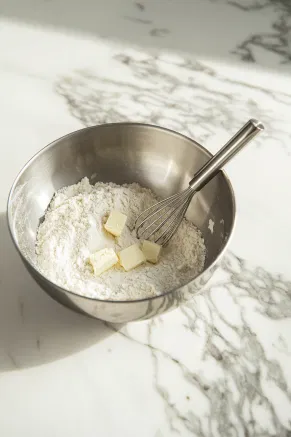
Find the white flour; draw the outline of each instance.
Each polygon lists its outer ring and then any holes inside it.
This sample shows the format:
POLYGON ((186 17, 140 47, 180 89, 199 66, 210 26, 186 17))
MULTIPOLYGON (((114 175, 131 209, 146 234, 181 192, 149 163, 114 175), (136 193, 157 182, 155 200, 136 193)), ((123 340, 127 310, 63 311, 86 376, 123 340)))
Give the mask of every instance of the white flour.
POLYGON ((94 277, 92 269, 88 262, 89 254, 104 247, 112 247, 117 252, 138 241, 132 229, 137 215, 157 201, 153 193, 149 190, 141 187, 137 184, 119 186, 112 183, 98 183, 94 186, 90 185, 89 180, 85 177, 80 183, 60 190, 56 193, 46 213, 44 222, 39 226, 36 245, 37 263, 39 270, 52 281, 62 287, 80 294, 101 299, 120 300, 126 300, 143 298, 158 295, 179 285, 183 282, 198 274, 203 268, 205 257, 205 247, 201 234, 194 225, 184 219, 178 231, 169 244, 163 251, 159 263, 155 265, 148 263, 129 272, 125 272, 121 267, 115 267, 98 277, 94 277), (103 218, 113 209, 118 210, 128 216, 127 225, 118 239, 111 238, 103 229, 103 218))

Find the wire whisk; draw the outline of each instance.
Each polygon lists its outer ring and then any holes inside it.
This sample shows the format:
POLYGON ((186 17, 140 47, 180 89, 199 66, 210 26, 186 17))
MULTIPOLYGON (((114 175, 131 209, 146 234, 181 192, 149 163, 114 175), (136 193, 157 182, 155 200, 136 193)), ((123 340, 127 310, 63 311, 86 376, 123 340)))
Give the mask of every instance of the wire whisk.
POLYGON ((252 118, 198 171, 190 182, 188 188, 181 192, 173 195, 159 202, 142 212, 138 217, 135 224, 136 233, 138 238, 153 241, 163 246, 167 245, 178 229, 183 219, 195 193, 201 190, 223 167, 232 158, 264 128, 263 123, 252 118))

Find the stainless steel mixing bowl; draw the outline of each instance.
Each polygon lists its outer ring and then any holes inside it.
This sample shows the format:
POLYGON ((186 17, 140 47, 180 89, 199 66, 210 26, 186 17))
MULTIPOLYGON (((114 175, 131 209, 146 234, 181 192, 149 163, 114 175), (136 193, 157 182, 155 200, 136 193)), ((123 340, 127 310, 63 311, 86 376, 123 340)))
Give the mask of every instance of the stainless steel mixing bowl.
POLYGON ((65 186, 74 184, 86 175, 93 184, 99 180, 106 182, 112 181, 119 184, 137 182, 143 186, 151 188, 157 195, 165 197, 186 188, 193 175, 212 155, 196 142, 175 132, 160 127, 143 124, 129 123, 116 123, 90 127, 74 132, 55 141, 40 151, 26 164, 17 177, 11 189, 8 201, 8 222, 13 241, 27 269, 40 286, 52 297, 69 308, 106 321, 117 323, 146 319, 173 309, 199 292, 211 277, 230 240, 235 220, 235 200, 231 184, 225 174, 221 172, 195 196, 186 216, 202 231, 207 249, 206 261, 204 271, 190 282, 176 289, 168 290, 161 296, 133 301, 106 301, 81 296, 58 286, 39 273, 35 265, 35 240, 38 225, 55 191, 65 186))

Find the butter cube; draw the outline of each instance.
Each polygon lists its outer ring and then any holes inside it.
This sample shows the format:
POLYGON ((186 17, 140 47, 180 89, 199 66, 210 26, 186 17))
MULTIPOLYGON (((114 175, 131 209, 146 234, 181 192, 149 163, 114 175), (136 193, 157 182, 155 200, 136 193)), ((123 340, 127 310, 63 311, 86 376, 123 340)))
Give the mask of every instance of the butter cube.
POLYGON ((157 263, 158 260, 161 252, 162 246, 159 245, 159 244, 149 241, 145 240, 142 245, 142 251, 147 261, 151 262, 152 263, 157 263))
POLYGON ((89 260, 94 270, 95 277, 100 275, 104 272, 112 267, 118 262, 118 258, 115 252, 112 248, 105 248, 103 249, 98 251, 90 255, 89 260))
POLYGON ((118 211, 111 211, 109 216, 105 224, 104 223, 104 228, 110 233, 115 236, 120 236, 125 225, 127 218, 127 216, 123 214, 118 211))
POLYGON ((142 264, 146 261, 145 257, 143 253, 140 249, 138 244, 134 244, 118 253, 120 263, 124 268, 127 272, 128 271, 142 264))

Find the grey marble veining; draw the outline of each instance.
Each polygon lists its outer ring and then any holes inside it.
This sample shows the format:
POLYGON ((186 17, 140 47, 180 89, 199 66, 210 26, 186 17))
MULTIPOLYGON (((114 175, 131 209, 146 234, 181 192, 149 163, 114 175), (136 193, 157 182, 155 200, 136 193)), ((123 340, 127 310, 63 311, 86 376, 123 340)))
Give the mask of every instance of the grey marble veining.
POLYGON ((236 47, 230 52, 236 55, 243 61, 252 62, 256 62, 255 48, 259 48, 278 56, 280 63, 285 64, 290 63, 291 59, 291 4, 289 0, 249 0, 239 1, 227 0, 227 4, 237 8, 246 13, 251 13, 255 12, 261 14, 273 12, 274 17, 269 31, 259 31, 250 35, 247 35, 245 39, 237 44, 236 47))
MULTIPOLYGON (((131 341, 139 343, 150 350, 154 371, 154 384, 157 394, 163 399, 165 411, 170 429, 180 435, 215 436, 291 436, 291 387, 279 360, 269 358, 268 354, 261 342, 259 334, 250 321, 258 316, 273 324, 291 317, 291 282, 283 280, 281 275, 272 275, 261 268, 250 266, 246 262, 230 253, 224 258, 219 275, 219 279, 201 295, 179 310, 181 329, 185 332, 190 332, 190 340, 183 346, 195 348, 199 342, 199 338, 203 337, 203 351, 201 355, 201 372, 196 372, 176 356, 175 352, 169 353, 155 338, 166 323, 162 317, 148 322, 146 341, 141 341, 125 329, 118 333, 131 341), (181 380, 178 400, 173 393, 173 381, 164 381, 163 370, 166 365, 172 366, 181 380), (220 293, 231 300, 235 317, 223 312, 219 303, 220 293), (282 393, 282 400, 278 403, 271 398, 267 389, 268 385, 282 393), (207 412, 203 416, 198 412, 196 402, 201 402, 201 398, 207 401, 207 412), (218 370, 213 374, 210 368, 203 371, 203 363, 214 362, 218 370), (280 410, 286 416, 286 421, 282 420, 280 410)), ((285 366, 291 366, 291 351, 283 340, 278 326, 277 337, 273 347, 280 351, 286 361, 285 366)))
MULTIPOLYGON (((286 110, 286 120, 291 102, 291 90, 275 92, 263 85, 249 83, 245 80, 234 77, 225 76, 218 71, 204 63, 178 57, 173 59, 169 56, 138 55, 133 51, 114 55, 113 61, 118 65, 124 65, 130 74, 130 79, 122 80, 99 75, 93 71, 76 71, 65 77, 59 79, 56 85, 57 92, 66 99, 70 112, 86 126, 97 123, 130 120, 159 124, 193 137, 205 141, 222 128, 228 130, 237 128, 251 115, 263 120, 267 127, 267 135, 283 147, 288 156, 291 152, 291 148, 288 144, 289 128, 281 124, 279 133, 277 127, 280 122, 277 116, 277 109, 273 102, 278 103, 286 110)), ((258 145, 266 140, 259 138, 258 145)))
MULTIPOLYGON (((198 344, 201 350, 196 356, 196 366, 180 358, 178 354, 162 346, 160 332, 167 332, 167 317, 148 321, 146 339, 142 340, 134 334, 134 328, 122 329, 120 335, 149 349, 154 371, 153 383, 157 394, 163 401, 169 429, 175 435, 216 436, 289 436, 291 432, 291 382, 290 375, 291 353, 288 329, 291 314, 291 283, 279 274, 273 274, 260 267, 251 265, 229 252, 224 259, 220 271, 204 294, 179 310, 179 322, 177 326, 181 339, 187 332, 187 339, 182 347, 195 349, 198 344), (260 330, 273 331, 273 341, 269 345, 260 330), (170 367, 175 380, 163 378, 163 372, 166 367, 170 367), (204 415, 198 406, 200 402, 205 404, 204 415), (272 392, 280 393, 277 402, 272 396, 272 392), (286 321, 288 328, 281 327, 286 321)), ((274 92, 263 84, 254 84, 225 74, 220 70, 203 63, 175 57, 145 55, 131 52, 114 55, 113 62, 124 66, 131 73, 125 81, 102 77, 93 71, 77 71, 59 79, 56 85, 57 92, 64 98, 72 115, 80 120, 84 126, 99 122, 114 122, 122 120, 133 120, 160 124, 206 141, 222 128, 229 131, 229 126, 236 126, 250 114, 262 119, 267 126, 269 139, 282 148, 288 159, 290 155, 289 137, 290 131, 286 124, 278 133, 277 105, 287 109, 291 102, 291 92, 274 92)), ((261 138, 256 147, 262 149, 267 138, 261 138)))
MULTIPOLYGON (((197 0, 197 23, 212 6, 218 30, 223 14, 234 17, 235 24, 247 22, 233 37, 219 46, 219 61, 210 58, 169 52, 155 53, 110 41, 69 36, 53 30, 1 20, 2 44, 0 54, 1 97, 4 107, 0 136, 5 164, 1 170, 0 235, 5 254, 0 264, 0 434, 6 437, 31 436, 127 436, 262 437, 291 436, 291 334, 290 232, 291 206, 286 200, 290 197, 290 124, 291 80, 288 70, 289 18, 289 1, 203 1, 197 0), (5 202, 13 177, 26 160, 48 142, 70 131, 92 124, 127 120, 154 123, 179 131, 196 139, 214 153, 248 117, 261 118, 267 131, 227 168, 235 189, 238 206, 238 221, 231 248, 206 290, 184 307, 147 322, 115 327, 82 317, 63 308, 45 295, 26 273, 10 242, 5 219, 5 202), (262 70, 259 65, 278 66, 278 71, 262 70), (263 18, 257 27, 253 16, 263 18), (242 60, 239 64, 232 65, 232 60, 242 60)), ((161 3, 147 1, 129 2, 121 9, 112 9, 121 27, 133 35, 136 43, 154 41, 168 48, 189 27, 189 20, 178 34, 174 21, 162 20, 154 6, 161 5, 178 14, 174 0, 161 3), (137 29, 149 38, 138 40, 137 29)), ((27 3, 12 2, 5 5, 6 15, 32 19, 45 10, 45 23, 52 19, 56 25, 65 20, 72 22, 78 14, 61 15, 65 2, 59 6, 59 15, 53 14, 55 2, 36 3, 34 11, 26 9, 27 3)), ((209 41, 202 37, 195 46, 210 49, 205 55, 213 55, 213 32, 209 41)), ((92 17, 90 31, 98 29, 102 20, 109 26, 101 13, 92 17)), ((193 3, 182 1, 186 13, 192 12, 193 3)), ((85 24, 82 16, 74 23, 85 24)), ((186 39, 179 47, 188 48, 186 39)))
POLYGON ((2 4, 2 15, 6 18, 35 24, 50 28, 67 29, 100 37, 133 45, 186 52, 209 58, 236 60, 260 64, 274 68, 288 66, 291 58, 290 37, 290 0, 163 0, 159 1, 145 0, 138 2, 127 0, 123 1, 111 0, 102 3, 85 0, 81 3, 76 0, 64 0, 60 3, 53 1, 30 2, 32 0, 24 0, 20 3, 16 0, 11 0, 2 4))

